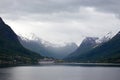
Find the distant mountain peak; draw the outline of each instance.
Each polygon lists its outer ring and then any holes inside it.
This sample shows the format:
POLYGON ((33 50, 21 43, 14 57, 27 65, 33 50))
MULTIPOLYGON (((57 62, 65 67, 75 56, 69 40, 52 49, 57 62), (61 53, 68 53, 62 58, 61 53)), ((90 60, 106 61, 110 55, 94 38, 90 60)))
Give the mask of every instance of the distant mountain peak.
POLYGON ((100 39, 97 37, 86 37, 83 41, 82 43, 96 43, 96 40, 100 39))
POLYGON ((86 37, 85 40, 89 40, 89 41, 98 39, 98 37, 86 37))

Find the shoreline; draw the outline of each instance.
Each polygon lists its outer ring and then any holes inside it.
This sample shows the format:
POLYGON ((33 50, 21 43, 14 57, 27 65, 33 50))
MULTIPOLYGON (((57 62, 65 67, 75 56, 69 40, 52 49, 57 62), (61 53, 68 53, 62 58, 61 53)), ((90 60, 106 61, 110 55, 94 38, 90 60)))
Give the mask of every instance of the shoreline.
POLYGON ((23 66, 58 66, 62 65, 67 66, 76 66, 89 67, 120 67, 120 62, 119 64, 117 63, 53 63, 49 64, 51 63, 47 64, 41 64, 37 63, 39 64, 16 64, 12 65, 8 64, 0 64, 0 68, 9 67, 23 66))
POLYGON ((60 64, 67 65, 80 66, 93 66, 93 67, 97 66, 100 67, 98 66, 109 67, 120 67, 120 63, 57 63, 60 64))

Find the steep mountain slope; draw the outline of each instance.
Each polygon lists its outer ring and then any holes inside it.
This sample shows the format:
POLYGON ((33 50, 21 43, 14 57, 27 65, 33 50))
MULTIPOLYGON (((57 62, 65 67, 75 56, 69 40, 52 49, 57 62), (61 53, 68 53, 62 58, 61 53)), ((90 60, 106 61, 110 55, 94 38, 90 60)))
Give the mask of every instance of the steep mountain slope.
POLYGON ((38 53, 44 56, 51 57, 58 59, 61 59, 69 55, 69 54, 77 49, 77 45, 75 43, 71 43, 67 44, 64 46, 59 46, 55 44, 53 44, 47 41, 45 41, 41 39, 39 39, 39 38, 34 36, 35 39, 33 39, 31 40, 23 37, 19 37, 19 40, 24 47, 38 53))
POLYGON ((103 62, 116 63, 120 63, 120 32, 113 37, 113 38, 106 42, 90 50, 90 51, 80 55, 76 57, 73 58, 75 59, 71 59, 71 61, 84 62, 103 62))
POLYGON ((86 37, 82 42, 80 46, 79 46, 77 50, 70 54, 66 59, 72 59, 76 57, 89 51, 97 45, 96 40, 98 40, 98 38, 96 37, 86 37))
POLYGON ((110 38, 111 40, 113 36, 114 36, 112 32, 110 32, 108 33, 102 37, 96 40, 98 41, 95 41, 99 44, 104 43, 110 40, 110 38))
POLYGON ((7 63, 12 64, 14 61, 17 65, 17 63, 32 63, 37 62, 37 59, 42 58, 39 54, 32 52, 24 48, 20 43, 18 39, 18 37, 10 27, 6 24, 4 22, 1 17, 0 19, 0 61, 1 65, 3 63, 7 63))
POLYGON ((43 44, 41 43, 39 43, 37 42, 41 40, 36 40, 38 41, 34 40, 30 40, 26 38, 22 37, 19 37, 19 40, 22 45, 26 48, 30 50, 38 53, 42 55, 43 56, 44 56, 48 57, 46 56, 51 57, 49 54, 49 52, 45 49, 43 44))

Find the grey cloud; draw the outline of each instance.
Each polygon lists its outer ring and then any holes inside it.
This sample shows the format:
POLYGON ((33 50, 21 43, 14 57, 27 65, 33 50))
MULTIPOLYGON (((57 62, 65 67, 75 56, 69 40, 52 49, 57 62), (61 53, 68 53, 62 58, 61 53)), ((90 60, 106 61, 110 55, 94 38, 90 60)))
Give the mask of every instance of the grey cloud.
POLYGON ((2 16, 9 20, 10 21, 12 21, 9 23, 15 22, 13 23, 13 27, 16 23, 17 25, 15 26, 16 32, 20 30, 18 29, 21 29, 21 32, 27 32, 25 31, 24 31, 24 24, 27 30, 27 27, 30 31, 37 32, 38 35, 43 36, 41 37, 46 36, 45 38, 49 40, 49 37, 51 32, 51 36, 53 36, 53 40, 56 37, 61 38, 65 38, 67 40, 72 40, 71 38, 75 39, 72 41, 77 42, 78 42, 83 38, 80 36, 90 36, 94 34, 94 36, 98 36, 102 35, 102 36, 107 32, 114 29, 117 31, 120 28, 116 27, 113 27, 117 25, 113 25, 118 23, 117 27, 118 25, 119 27, 119 20, 115 18, 111 15, 117 15, 117 17, 119 17, 120 11, 120 0, 0 0, 0 16, 2 16), (33 31, 33 26, 35 26, 37 25, 31 25, 30 23, 28 26, 26 22, 36 24, 38 24, 37 27, 40 27, 33 31), (40 26, 42 26, 42 28, 46 26, 50 27, 52 30, 45 31, 43 31, 47 29, 43 29, 42 31, 40 26), (39 25, 39 21, 40 22, 43 22, 43 25, 39 25), (99 14, 93 14, 97 12, 97 11, 101 13, 99 14), (51 28, 52 27, 50 26, 55 26, 56 28, 51 28), (19 20, 24 22, 19 23, 19 20), (40 32, 45 34, 41 35, 43 34, 40 35, 40 32), (23 26, 23 28, 20 28, 22 26, 23 26), (21 26, 19 24, 22 24, 21 26), (62 27, 63 29, 60 28, 62 27), (49 34, 49 35, 45 35, 48 34, 49 34), (79 34, 81 35, 76 35, 79 34), (61 37, 59 36, 62 35, 61 37), (88 10, 87 8, 88 6, 88 10), (93 12, 92 10, 93 8, 93 12), (75 24, 74 22, 75 20, 75 24), (64 32, 63 30, 64 28, 64 32))
POLYGON ((89 0, 30 0, 32 1, 28 0, 11 0, 13 1, 9 0, 1 0, 0 3, 0 12, 17 12, 24 11, 22 12, 42 13, 49 13, 54 12, 52 13, 56 12, 55 13, 63 11, 68 11, 73 12, 78 10, 80 6, 88 6, 95 7, 101 10, 109 11, 114 12, 118 12, 119 8, 120 1, 118 0, 117 1, 111 0, 91 0, 93 1, 89 0))
POLYGON ((11 0, 13 1, 9 0, 0 0, 0 14, 4 14, 6 16, 7 14, 7 18, 11 18, 9 16, 15 17, 12 19, 22 18, 20 17, 24 18, 22 17, 27 17, 29 13, 30 16, 35 14, 44 16, 45 14, 46 18, 48 16, 57 17, 57 15, 56 16, 52 14, 59 14, 58 15, 62 13, 69 13, 64 15, 66 16, 61 16, 62 19, 66 18, 70 19, 69 18, 73 19, 74 18, 78 19, 77 15, 75 14, 79 12, 80 7, 94 7, 95 9, 100 11, 113 13, 117 15, 119 15, 120 11, 120 2, 119 0, 113 1, 115 0, 30 0, 32 1, 28 0, 11 0))

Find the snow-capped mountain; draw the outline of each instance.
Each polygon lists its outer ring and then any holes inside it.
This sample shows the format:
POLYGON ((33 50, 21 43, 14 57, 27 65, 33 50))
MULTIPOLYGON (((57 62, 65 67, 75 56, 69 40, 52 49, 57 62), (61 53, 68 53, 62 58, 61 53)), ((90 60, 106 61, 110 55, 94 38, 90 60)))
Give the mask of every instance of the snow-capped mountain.
POLYGON ((120 32, 118 32, 114 37, 112 33, 110 33, 109 33, 102 38, 101 39, 89 37, 85 38, 81 44, 76 51, 72 53, 67 57, 65 59, 66 61, 70 61, 75 62, 73 61, 78 62, 93 62, 91 63, 98 62, 103 62, 107 63, 105 62, 109 63, 108 62, 112 63, 116 62, 119 63, 120 61, 120 44, 119 46, 120 42, 120 32), (96 41, 100 41, 99 43, 96 41), (111 35, 112 34, 112 37, 111 35))
POLYGON ((113 36, 114 36, 112 32, 110 32, 108 33, 104 36, 96 40, 96 44, 97 43, 99 44, 104 43, 110 40, 110 38, 111 40, 113 36))
POLYGON ((61 59, 67 56, 71 53, 75 51, 77 49, 77 45, 74 43, 68 43, 63 46, 61 46, 57 44, 50 43, 49 41, 46 41, 35 36, 35 35, 31 35, 33 36, 28 38, 30 39, 20 36, 19 39, 21 43, 24 47, 33 51, 39 53, 44 56, 49 57, 58 58, 56 59, 61 59))
POLYGON ((70 58, 71 60, 71 58, 79 56, 79 55, 84 53, 88 51, 93 48, 93 47, 97 45, 96 40, 100 39, 97 37, 86 37, 82 42, 78 48, 77 50, 70 54, 67 58, 68 60, 70 58))

